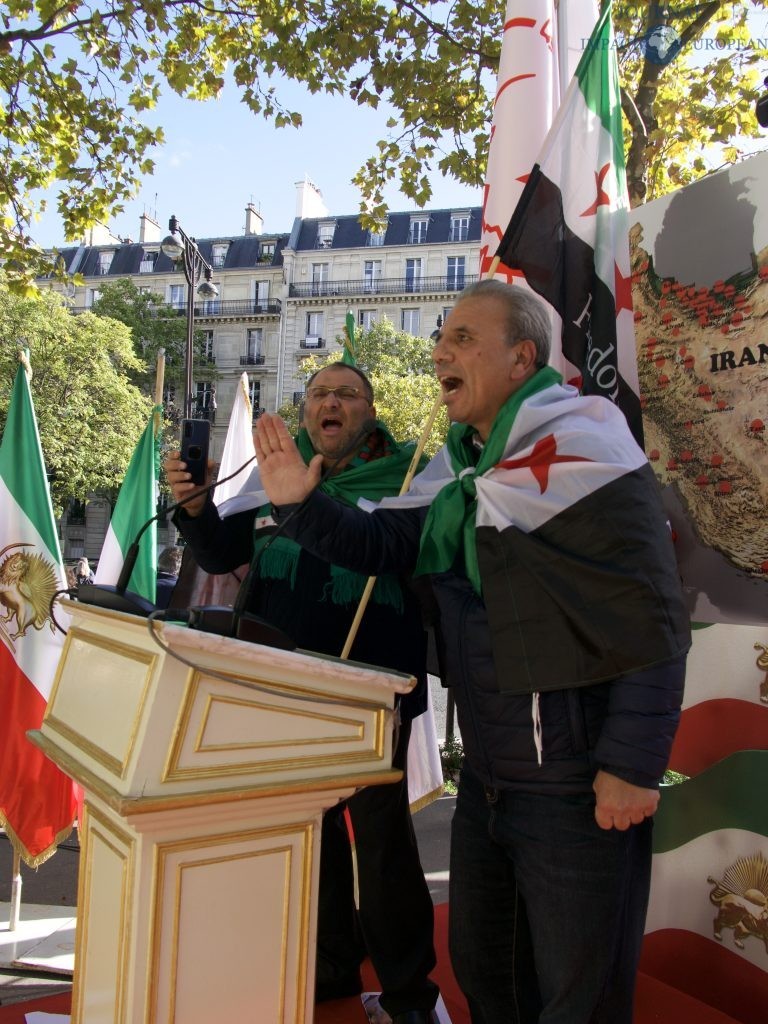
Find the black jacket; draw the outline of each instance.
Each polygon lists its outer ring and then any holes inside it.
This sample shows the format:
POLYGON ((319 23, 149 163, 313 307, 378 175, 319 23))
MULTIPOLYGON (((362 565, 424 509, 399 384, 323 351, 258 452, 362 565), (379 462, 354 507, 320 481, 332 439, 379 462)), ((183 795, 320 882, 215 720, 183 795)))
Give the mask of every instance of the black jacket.
MULTIPOLYGON (((595 683, 574 678, 570 686, 540 691, 538 697, 500 688, 486 607, 465 576, 456 571, 432 576, 448 684, 453 685, 465 755, 474 772, 490 787, 523 789, 560 795, 590 791, 596 770, 602 768, 636 785, 654 787, 663 775, 679 717, 687 646, 685 624, 671 632, 666 656, 649 667, 626 666, 619 677, 595 683), (543 751, 540 765, 534 740, 533 703, 538 701, 543 751)), ((313 553, 359 571, 377 573, 411 568, 415 563, 423 517, 423 510, 379 510, 372 514, 341 506, 321 494, 315 494, 285 530, 313 553)), ((658 568, 668 583, 675 571, 674 564, 658 568)), ((276 510, 277 521, 288 513, 288 508, 276 510)))
MULTIPOLYGON (((357 601, 341 606, 326 598, 326 586, 330 579, 330 566, 325 561, 303 550, 299 556, 295 588, 284 580, 260 580, 254 589, 248 611, 260 616, 286 633, 298 647, 308 651, 340 656, 357 608, 357 601)), ((407 721, 426 711, 426 634, 422 625, 419 604, 407 586, 403 584, 404 611, 400 613, 390 606, 369 602, 350 655, 353 660, 410 674, 417 678, 417 687, 400 701, 401 716, 407 721)), ((216 574, 228 572, 251 560, 256 510, 241 512, 222 520, 210 499, 199 517, 190 517, 180 510, 173 519, 190 547, 199 566, 207 572, 216 574)))

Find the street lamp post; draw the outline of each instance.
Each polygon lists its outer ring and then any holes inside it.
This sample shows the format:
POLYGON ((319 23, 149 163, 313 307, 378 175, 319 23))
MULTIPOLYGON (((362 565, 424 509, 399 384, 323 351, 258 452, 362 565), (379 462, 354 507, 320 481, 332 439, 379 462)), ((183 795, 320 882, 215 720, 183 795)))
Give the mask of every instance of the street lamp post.
POLYGON ((169 234, 161 243, 161 251, 176 263, 181 263, 187 285, 186 320, 187 333, 185 357, 185 377, 184 418, 190 418, 192 414, 192 389, 194 342, 195 290, 202 298, 215 298, 218 294, 218 288, 211 282, 212 268, 202 255, 194 238, 190 238, 180 226, 176 217, 172 215, 169 221, 169 234), (204 279, 200 282, 201 274, 204 279))

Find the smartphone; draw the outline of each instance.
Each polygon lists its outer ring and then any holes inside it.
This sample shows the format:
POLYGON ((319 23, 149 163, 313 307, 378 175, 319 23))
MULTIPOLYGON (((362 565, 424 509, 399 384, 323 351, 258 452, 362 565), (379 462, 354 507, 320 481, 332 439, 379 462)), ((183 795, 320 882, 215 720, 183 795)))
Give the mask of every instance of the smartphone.
POLYGON ((193 483, 202 486, 206 483, 208 465, 210 434, 210 424, 209 420, 193 419, 183 419, 181 427, 181 459, 185 462, 193 483))

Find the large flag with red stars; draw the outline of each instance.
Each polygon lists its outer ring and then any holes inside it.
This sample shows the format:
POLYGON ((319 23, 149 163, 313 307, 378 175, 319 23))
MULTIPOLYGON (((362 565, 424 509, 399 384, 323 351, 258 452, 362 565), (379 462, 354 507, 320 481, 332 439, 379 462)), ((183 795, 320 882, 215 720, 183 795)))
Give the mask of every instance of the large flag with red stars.
MULTIPOLYGON (((559 106, 561 94, 573 73, 597 19, 597 3, 593 0, 556 4, 554 0, 507 0, 503 31, 484 192, 479 274, 487 274, 498 246, 559 106)), ((521 278, 521 273, 502 263, 494 272, 510 281, 521 278)))
MULTIPOLYGON (((486 274, 558 107, 560 95, 556 53, 554 0, 507 0, 484 191, 480 262, 480 275, 486 274)), ((514 269, 502 264, 495 273, 511 281, 515 275, 514 269)))
POLYGON ((562 353, 574 371, 565 370, 566 380, 578 375, 583 392, 609 398, 622 409, 636 439, 642 445, 642 429, 634 338, 628 232, 629 217, 616 52, 608 2, 594 30, 496 253, 504 265, 519 268, 530 287, 549 302, 562 319, 562 353))
POLYGON ((0 449, 0 692, 0 819, 13 845, 27 864, 36 867, 56 851, 56 846, 70 831, 76 815, 76 791, 73 783, 27 739, 26 731, 40 728, 64 639, 54 626, 53 616, 63 617, 62 610, 52 611, 54 595, 66 586, 33 405, 25 370, 18 368, 0 449))

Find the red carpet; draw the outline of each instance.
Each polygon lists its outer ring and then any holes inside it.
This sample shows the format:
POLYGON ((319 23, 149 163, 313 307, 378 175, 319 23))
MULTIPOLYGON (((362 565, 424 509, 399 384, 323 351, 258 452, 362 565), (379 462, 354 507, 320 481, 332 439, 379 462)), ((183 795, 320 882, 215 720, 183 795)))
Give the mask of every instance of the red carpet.
MULTIPOLYGON (((640 973, 636 1001, 635 1024, 742 1024, 755 1018, 749 1017, 733 1017, 722 1011, 706 1005, 689 995, 654 977, 640 973)), ((450 966, 447 947, 447 903, 435 907, 437 967, 434 976, 440 987, 443 999, 453 1024, 470 1024, 466 1003, 458 988, 450 966)), ((70 996, 66 994, 0 1007, 0 1024, 24 1024, 24 1014, 33 1010, 55 1013, 68 1013, 70 1009, 70 996)), ((320 1004, 316 1009, 314 1024, 363 1024, 364 1016, 359 997, 320 1004)), ((365 985, 373 991, 379 988, 370 964, 365 963, 363 973, 365 985)), ((242 1024, 250 1024, 244 1016, 242 1024)), ((251 1024, 266 1024, 256 1020, 251 1024)), ((650 966, 645 958, 644 966, 650 966)))

